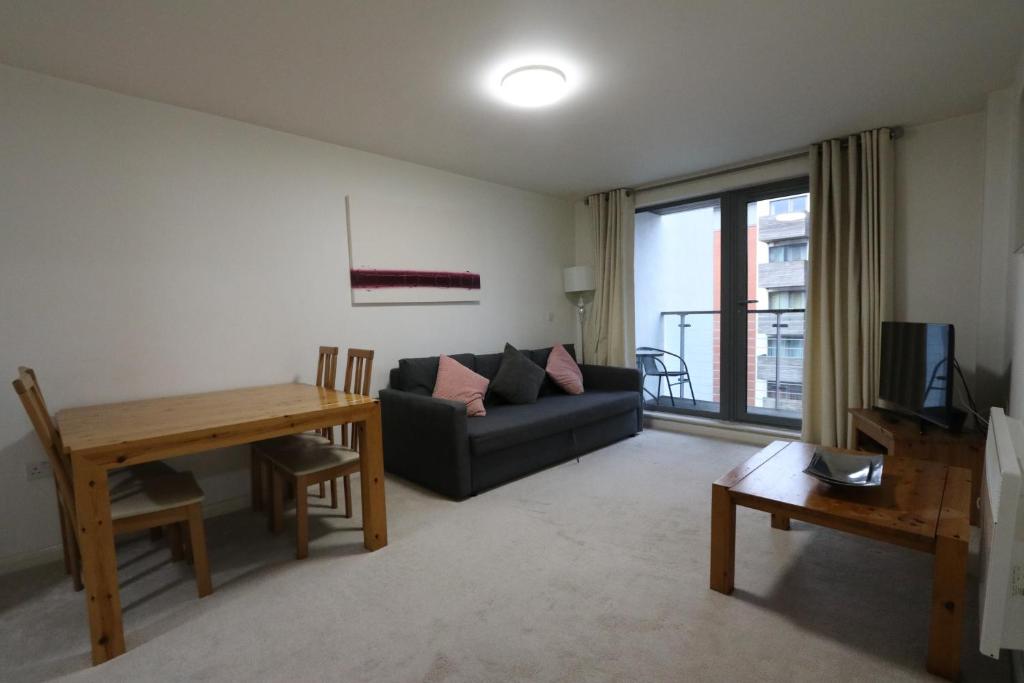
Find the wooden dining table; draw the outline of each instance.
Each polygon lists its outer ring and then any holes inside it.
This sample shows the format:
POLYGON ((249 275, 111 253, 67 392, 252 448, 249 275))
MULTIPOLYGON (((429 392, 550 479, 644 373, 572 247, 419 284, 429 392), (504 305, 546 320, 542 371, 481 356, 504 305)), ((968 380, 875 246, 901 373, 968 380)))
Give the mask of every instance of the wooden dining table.
POLYGON ((125 647, 107 473, 117 468, 348 423, 363 423, 364 437, 360 451, 360 478, 364 546, 371 552, 387 544, 380 406, 377 399, 299 383, 290 383, 65 409, 56 416, 62 448, 71 461, 78 526, 76 530, 80 548, 91 641, 92 662, 98 664, 124 653, 125 647))

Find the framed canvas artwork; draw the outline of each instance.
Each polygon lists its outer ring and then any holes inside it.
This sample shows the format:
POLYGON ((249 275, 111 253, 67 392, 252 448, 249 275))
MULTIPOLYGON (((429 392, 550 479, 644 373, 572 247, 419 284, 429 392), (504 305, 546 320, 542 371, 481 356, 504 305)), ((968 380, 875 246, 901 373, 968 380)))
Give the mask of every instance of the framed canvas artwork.
POLYGON ((461 238, 466 226, 461 225, 457 214, 442 207, 424 207, 385 198, 364 198, 355 205, 351 196, 346 196, 346 212, 350 278, 353 304, 360 305, 413 303, 480 302, 481 276, 466 263, 469 242, 461 238))

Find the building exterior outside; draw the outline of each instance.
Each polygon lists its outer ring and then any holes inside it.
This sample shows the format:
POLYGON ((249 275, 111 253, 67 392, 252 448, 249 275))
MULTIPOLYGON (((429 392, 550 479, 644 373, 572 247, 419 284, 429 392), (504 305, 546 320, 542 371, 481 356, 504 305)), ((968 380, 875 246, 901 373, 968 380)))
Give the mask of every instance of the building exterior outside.
POLYGON ((756 202, 756 220, 757 240, 747 242, 756 245, 757 310, 798 310, 791 313, 756 313, 756 376, 752 406, 800 415, 803 390, 803 367, 808 243, 807 194, 795 196, 756 202))

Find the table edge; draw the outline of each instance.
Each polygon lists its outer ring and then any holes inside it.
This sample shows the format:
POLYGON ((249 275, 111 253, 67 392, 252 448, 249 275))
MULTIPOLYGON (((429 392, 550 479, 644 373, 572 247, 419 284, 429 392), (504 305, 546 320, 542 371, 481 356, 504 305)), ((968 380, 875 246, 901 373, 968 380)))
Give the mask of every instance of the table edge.
MULTIPOLYGON (((166 444, 170 453, 174 456, 248 442, 239 438, 244 435, 253 435, 252 441, 272 437, 263 435, 274 431, 282 434, 295 433, 309 429, 352 421, 358 423, 360 414, 380 411, 380 400, 369 396, 369 400, 360 403, 339 405, 317 410, 289 413, 243 422, 233 422, 184 431, 168 432, 160 435, 77 448, 66 443, 61 433, 60 424, 61 415, 79 409, 121 405, 132 401, 80 407, 60 410, 56 415, 62 450, 66 455, 94 460, 106 460, 105 456, 118 455, 114 460, 118 465, 140 461, 129 456, 140 451, 159 450, 158 446, 166 444), (188 444, 194 444, 198 447, 178 450, 188 444)), ((255 387, 244 387, 239 389, 255 389, 273 386, 290 386, 296 384, 311 387, 315 386, 302 383, 289 383, 277 385, 263 385, 255 387)), ((215 391, 164 397, 168 399, 219 393, 215 391)))

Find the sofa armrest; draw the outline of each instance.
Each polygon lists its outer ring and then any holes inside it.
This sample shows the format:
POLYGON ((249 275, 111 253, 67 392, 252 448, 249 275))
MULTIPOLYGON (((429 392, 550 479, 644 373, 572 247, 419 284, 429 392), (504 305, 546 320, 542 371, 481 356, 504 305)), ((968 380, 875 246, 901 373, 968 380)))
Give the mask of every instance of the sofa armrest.
POLYGON ((387 470, 430 489, 456 499, 463 499, 471 495, 470 465, 466 406, 462 403, 391 389, 383 389, 379 395, 381 401, 384 463, 387 470))
POLYGON ((642 377, 640 371, 634 368, 628 368, 608 366, 602 366, 585 364, 580 366, 583 377, 584 390, 637 391, 639 394, 642 390, 642 377))

